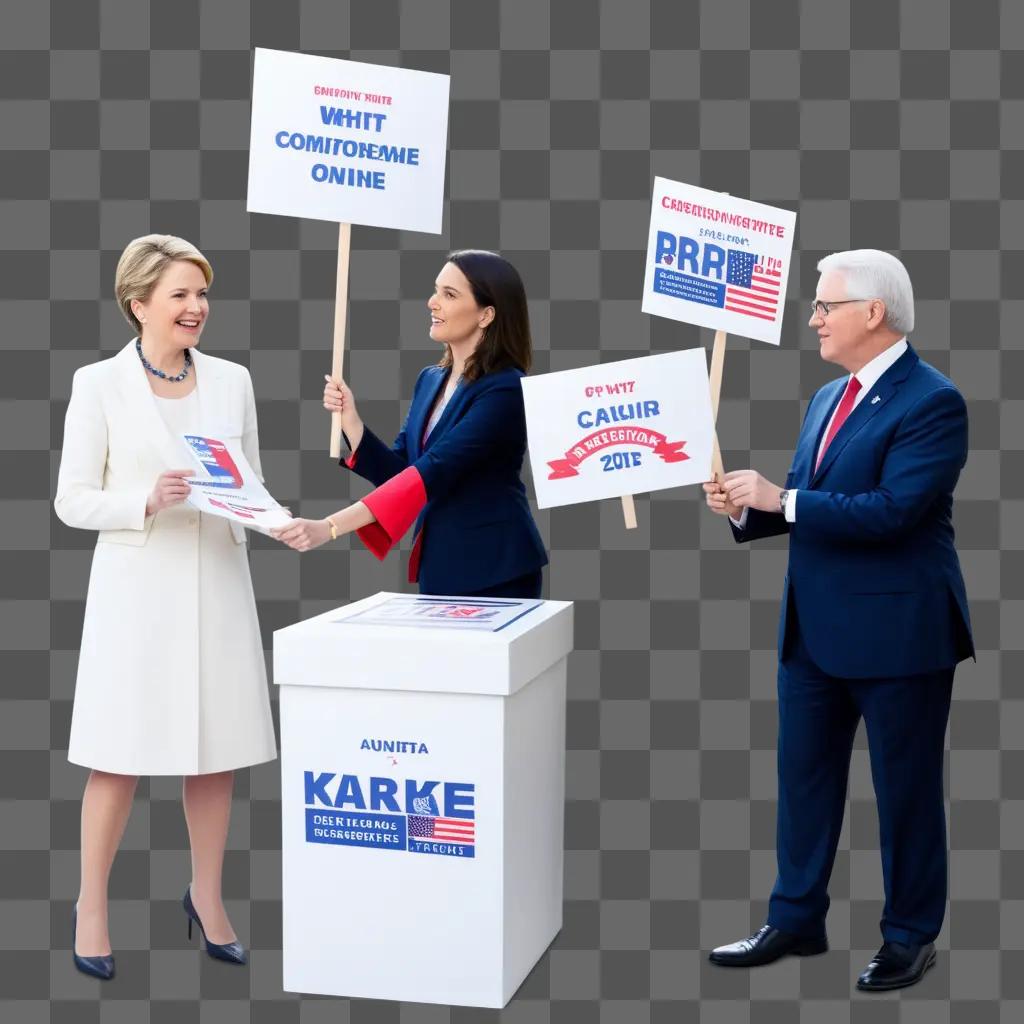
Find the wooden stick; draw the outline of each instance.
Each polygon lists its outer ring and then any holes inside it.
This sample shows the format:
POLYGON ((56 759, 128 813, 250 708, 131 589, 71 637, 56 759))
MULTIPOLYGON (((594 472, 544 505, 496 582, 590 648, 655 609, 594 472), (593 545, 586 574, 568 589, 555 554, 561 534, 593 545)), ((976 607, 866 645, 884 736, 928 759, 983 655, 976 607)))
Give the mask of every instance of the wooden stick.
POLYGON ((634 499, 633 495, 625 495, 621 497, 625 525, 626 529, 637 529, 637 522, 634 499))
MULTIPOLYGON (((710 373, 710 384, 713 422, 715 429, 713 440, 712 465, 712 474, 714 479, 721 483, 724 476, 724 466, 718 439, 717 428, 717 420, 726 342, 726 332, 720 330, 715 332, 710 373)), ((728 196, 728 191, 721 194, 728 196)))
MULTIPOLYGON (((333 341, 332 376, 338 379, 342 377, 347 314, 348 283, 351 241, 351 225, 347 223, 339 223, 338 255, 336 285, 336 301, 334 319, 333 341)), ((330 441, 330 457, 336 461, 341 455, 342 430, 340 413, 334 413, 332 417, 330 441)))
MULTIPOLYGON (((715 332, 710 369, 710 387, 713 422, 717 423, 727 335, 725 331, 720 330, 715 332)), ((725 473, 716 429, 713 440, 712 471, 714 478, 720 482, 725 473)))

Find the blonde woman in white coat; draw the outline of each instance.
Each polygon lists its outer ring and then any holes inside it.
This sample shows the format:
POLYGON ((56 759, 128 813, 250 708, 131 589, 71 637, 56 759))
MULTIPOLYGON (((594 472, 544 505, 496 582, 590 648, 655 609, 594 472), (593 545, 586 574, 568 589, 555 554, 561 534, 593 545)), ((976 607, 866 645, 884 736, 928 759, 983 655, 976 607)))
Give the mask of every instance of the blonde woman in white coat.
POLYGON ((67 415, 55 505, 57 516, 69 526, 98 531, 87 597, 68 751, 69 761, 92 769, 83 796, 81 830, 81 883, 73 931, 73 959, 77 969, 104 980, 114 972, 107 920, 107 886, 110 869, 126 824, 139 775, 180 775, 192 856, 192 879, 183 901, 190 923, 199 922, 209 955, 240 964, 247 959, 222 906, 221 879, 235 769, 276 757, 261 641, 242 527, 186 505, 190 459, 180 435, 193 432, 238 439, 249 462, 260 473, 255 403, 247 369, 195 350, 209 312, 210 264, 192 244, 173 236, 149 235, 129 243, 118 265, 114 290, 123 313, 140 335, 114 356, 76 371, 67 415))

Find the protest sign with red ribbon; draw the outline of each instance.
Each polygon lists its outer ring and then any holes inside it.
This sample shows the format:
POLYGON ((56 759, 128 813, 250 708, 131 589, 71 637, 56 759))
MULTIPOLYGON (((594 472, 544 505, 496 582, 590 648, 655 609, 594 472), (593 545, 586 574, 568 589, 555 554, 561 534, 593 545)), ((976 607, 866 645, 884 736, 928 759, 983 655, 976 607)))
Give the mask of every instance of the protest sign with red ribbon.
POLYGON ((700 483, 709 478, 714 431, 711 413, 705 350, 693 349, 523 378, 530 457, 538 504, 542 508, 700 483))

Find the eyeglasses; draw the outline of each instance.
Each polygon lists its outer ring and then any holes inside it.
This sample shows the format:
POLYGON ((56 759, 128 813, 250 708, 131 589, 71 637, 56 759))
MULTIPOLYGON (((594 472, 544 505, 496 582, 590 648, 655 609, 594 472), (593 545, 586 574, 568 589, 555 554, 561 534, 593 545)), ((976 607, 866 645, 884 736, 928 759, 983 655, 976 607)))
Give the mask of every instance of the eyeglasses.
POLYGON ((822 319, 827 318, 832 308, 846 303, 862 301, 872 301, 864 299, 850 299, 852 300, 823 301, 819 300, 812 302, 812 317, 818 316, 822 319))

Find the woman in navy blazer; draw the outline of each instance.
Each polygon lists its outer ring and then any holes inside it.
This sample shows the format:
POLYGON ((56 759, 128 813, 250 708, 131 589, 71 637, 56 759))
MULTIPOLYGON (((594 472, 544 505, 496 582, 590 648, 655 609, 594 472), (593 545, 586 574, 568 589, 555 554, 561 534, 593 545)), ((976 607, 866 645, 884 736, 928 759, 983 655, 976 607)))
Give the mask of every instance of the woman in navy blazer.
POLYGON ((409 581, 419 581, 421 593, 472 596, 539 597, 547 555, 533 519, 520 475, 526 447, 526 424, 520 380, 531 366, 532 350, 526 296, 520 276, 509 262, 491 251, 465 250, 452 253, 438 276, 429 304, 431 337, 446 347, 441 362, 420 372, 406 421, 390 448, 361 422, 352 393, 344 381, 326 378, 324 408, 341 413, 343 432, 352 453, 340 462, 377 486, 366 498, 320 521, 298 519, 272 533, 279 539, 302 552, 354 529, 369 549, 381 560, 415 522, 415 540, 409 567, 409 581))

